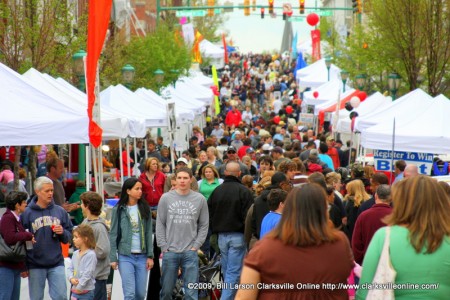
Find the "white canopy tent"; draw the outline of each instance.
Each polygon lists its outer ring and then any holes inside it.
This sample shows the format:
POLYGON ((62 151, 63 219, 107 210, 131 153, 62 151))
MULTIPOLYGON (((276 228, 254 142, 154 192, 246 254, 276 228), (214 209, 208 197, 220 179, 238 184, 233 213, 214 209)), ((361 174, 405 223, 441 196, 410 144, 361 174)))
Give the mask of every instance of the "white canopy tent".
MULTIPOLYGON (((143 98, 147 101, 156 105, 159 107, 166 107, 166 103, 167 101, 157 94, 151 90, 143 88, 139 88, 139 89, 135 91, 136 94, 143 98)), ((178 124, 184 124, 193 121, 195 117, 194 113, 189 109, 180 107, 176 105, 175 106, 175 113, 177 120, 178 124)))
POLYGON ((333 64, 331 64, 329 72, 329 81, 328 78, 328 70, 325 63, 325 59, 320 59, 312 64, 305 67, 297 71, 296 76, 296 80, 300 88, 316 88, 332 80, 338 80, 342 83, 340 74, 341 69, 333 64))
POLYGON ((370 127, 379 124, 384 123, 392 125, 394 117, 398 120, 405 118, 410 118, 414 119, 424 108, 428 106, 433 98, 422 90, 420 89, 416 89, 394 101, 391 105, 386 106, 382 109, 362 117, 358 117, 355 122, 355 131, 359 131, 363 133, 370 127))
POLYGON ((190 78, 197 83, 207 88, 210 88, 210 86, 214 85, 214 82, 212 78, 204 75, 202 72, 193 70, 190 70, 189 73, 189 78, 190 78))
MULTIPOLYGON (((352 111, 358 112, 358 118, 363 118, 367 115, 378 111, 385 108, 388 105, 392 103, 391 97, 386 97, 380 93, 376 92, 370 96, 363 102, 359 105, 360 106, 352 111)), ((351 121, 349 117, 351 111, 345 110, 347 109, 343 109, 339 111, 339 117, 337 123, 333 128, 333 131, 350 134, 351 132, 351 121)), ((337 117, 333 114, 333 120, 337 117)))
POLYGON ((214 65, 218 68, 223 68, 224 66, 224 49, 220 48, 220 47, 213 44, 209 41, 205 39, 200 42, 200 51, 203 58, 211 59, 211 61, 210 65, 214 65))
POLYGON ((188 77, 181 77, 176 83, 175 88, 176 90, 185 91, 186 93, 194 95, 195 98, 199 100, 204 102, 207 105, 211 105, 214 96, 212 90, 203 86, 195 81, 188 77))
POLYGON ((341 103, 354 93, 355 93, 355 89, 349 88, 349 89, 344 92, 346 93, 340 93, 339 95, 339 91, 337 92, 332 96, 330 94, 330 96, 329 100, 320 104, 314 106, 314 115, 318 115, 321 110, 326 110, 333 106, 337 104, 338 100, 338 97, 340 94, 340 99, 341 103))
MULTIPOLYGON (((331 101, 336 101, 339 93, 343 94, 343 84, 342 80, 338 79, 333 79, 321 85, 312 91, 308 91, 303 93, 303 101, 302 105, 317 105, 315 106, 321 105, 327 103, 331 101), (318 97, 315 99, 313 95, 315 91, 318 93, 318 97)), ((346 94, 351 91, 355 90, 347 85, 346 84, 345 90, 346 94)))
POLYGON ((2 115, 0 119, 0 145, 15 145, 19 146, 26 145, 58 144, 77 143, 89 143, 88 130, 88 118, 86 113, 82 114, 57 101, 49 95, 29 84, 28 80, 19 74, 2 64, 0 64, 0 80, 2 83, 2 91, 0 96, 2 115))
MULTIPOLYGON (((430 101, 422 101, 420 107, 416 107, 416 113, 395 115, 395 139, 394 150, 399 151, 416 152, 442 154, 450 153, 450 130, 448 130, 448 118, 450 114, 450 100, 442 95, 440 95, 430 101)), ((373 149, 386 150, 391 150, 393 147, 392 143, 393 137, 393 118, 391 117, 388 121, 384 121, 367 129, 362 136, 361 142, 364 147, 373 149)))
POLYGON ((187 95, 182 93, 183 92, 178 91, 171 86, 164 88, 163 90, 167 90, 176 103, 175 105, 178 106, 188 109, 191 109, 194 113, 194 115, 199 115, 206 111, 205 105, 206 107, 205 103, 196 99, 191 95, 187 95))
MULTIPOLYGON (((86 94, 72 92, 64 87, 52 77, 48 75, 46 76, 35 69, 32 68, 22 75, 28 79, 33 86, 39 90, 43 90, 59 102, 69 106, 74 110, 78 111, 81 114, 87 114, 87 98, 86 94)), ((114 138, 126 138, 129 134, 128 119, 114 116, 103 109, 100 114, 101 121, 100 125, 103 130, 103 138, 107 139, 114 138)))

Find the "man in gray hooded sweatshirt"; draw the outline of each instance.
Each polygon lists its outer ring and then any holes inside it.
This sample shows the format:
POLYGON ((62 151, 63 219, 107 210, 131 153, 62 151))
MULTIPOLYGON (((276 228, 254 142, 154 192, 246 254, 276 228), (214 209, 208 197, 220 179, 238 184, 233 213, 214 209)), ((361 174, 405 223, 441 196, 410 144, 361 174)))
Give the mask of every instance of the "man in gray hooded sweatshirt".
POLYGON ((162 195, 158 206, 156 224, 156 234, 157 244, 163 253, 160 300, 172 300, 172 292, 176 282, 179 268, 182 268, 185 295, 185 299, 198 299, 198 289, 193 289, 192 283, 198 283, 198 270, 199 266, 197 250, 201 247, 205 240, 207 235, 209 223, 209 216, 207 203, 205 197, 199 193, 191 190, 190 187, 192 176, 192 171, 186 167, 181 167, 176 170, 176 188, 162 195))

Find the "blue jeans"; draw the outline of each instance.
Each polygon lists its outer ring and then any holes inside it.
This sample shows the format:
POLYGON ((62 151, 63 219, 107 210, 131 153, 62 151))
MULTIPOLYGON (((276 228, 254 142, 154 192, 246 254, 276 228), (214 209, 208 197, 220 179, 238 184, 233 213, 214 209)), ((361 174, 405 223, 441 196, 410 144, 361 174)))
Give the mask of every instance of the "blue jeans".
POLYGON ((80 300, 93 300, 97 298, 94 298, 94 290, 92 290, 87 293, 83 294, 76 294, 72 293, 72 298, 80 300))
POLYGON ((106 288, 107 280, 100 280, 96 279, 94 293, 94 299, 97 300, 107 300, 107 292, 106 288))
POLYGON ((11 269, 6 267, 0 267, 0 280, 1 284, 0 293, 0 299, 4 299, 19 300, 20 296, 20 289, 21 283, 20 270, 11 269))
POLYGON ((147 283, 147 278, 148 272, 146 268, 146 264, 147 258, 146 254, 139 254, 123 255, 119 254, 118 260, 119 266, 119 270, 122 281, 122 287, 124 295, 124 300, 141 300, 145 299, 146 295, 147 283))
POLYGON ((67 289, 65 271, 65 266, 58 266, 57 267, 41 269, 29 269, 29 294, 30 300, 42 300, 44 296, 45 281, 48 280, 50 298, 53 300, 67 300, 67 289))
MULTIPOLYGON (((218 233, 218 241, 221 254, 221 258, 222 272, 226 286, 233 286, 239 283, 240 276, 242 268, 243 261, 246 251, 244 237, 244 233, 218 233)), ((223 289, 222 291, 221 300, 230 300, 234 299, 236 294, 237 290, 233 289, 223 289)))
POLYGON ((181 253, 169 252, 165 252, 163 255, 162 269, 161 284, 160 300, 172 300, 172 293, 176 283, 179 268, 181 267, 185 295, 184 300, 194 299, 198 299, 198 290, 188 288, 188 283, 198 283, 199 264, 197 251, 186 251, 181 253))

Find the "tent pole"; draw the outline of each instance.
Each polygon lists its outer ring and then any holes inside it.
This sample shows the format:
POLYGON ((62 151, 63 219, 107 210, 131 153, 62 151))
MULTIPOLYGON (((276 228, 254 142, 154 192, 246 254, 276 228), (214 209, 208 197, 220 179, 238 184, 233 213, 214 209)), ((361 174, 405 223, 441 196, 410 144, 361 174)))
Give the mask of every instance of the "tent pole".
POLYGON ((132 173, 130 167, 131 169, 130 153, 129 148, 130 144, 128 136, 126 139, 126 146, 127 160, 128 176, 128 177, 132 177, 131 176, 132 173))
POLYGON ((120 178, 121 185, 123 185, 124 182, 123 177, 124 177, 123 166, 122 147, 123 149, 122 144, 122 140, 120 137, 119 142, 119 149, 120 147, 119 154, 120 170, 121 175, 120 178))
POLYGON ((86 189, 91 191, 92 185, 91 177, 89 176, 90 172, 90 160, 91 162, 90 155, 91 157, 89 149, 90 145, 89 143, 87 146, 88 148, 86 152, 85 150, 85 171, 86 189))
POLYGON ((392 140, 392 147, 391 158, 390 175, 390 182, 392 186, 393 180, 393 171, 394 161, 395 143, 395 131, 396 123, 395 118, 394 116, 393 123, 392 140))

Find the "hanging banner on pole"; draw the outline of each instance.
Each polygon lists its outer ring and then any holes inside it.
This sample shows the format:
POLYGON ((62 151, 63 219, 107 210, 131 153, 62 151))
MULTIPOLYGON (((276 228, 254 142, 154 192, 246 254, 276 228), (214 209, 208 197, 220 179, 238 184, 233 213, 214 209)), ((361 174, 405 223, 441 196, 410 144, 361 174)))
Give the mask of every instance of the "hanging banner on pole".
POLYGON ((112 0, 98 0, 89 2, 88 27, 87 47, 86 70, 86 83, 88 102, 89 132, 90 143, 96 148, 101 145, 102 137, 102 129, 98 124, 99 120, 94 120, 93 112, 96 101, 96 94, 97 74, 98 62, 104 43, 109 23, 111 12, 112 0))
POLYGON ((320 40, 321 36, 320 34, 320 30, 316 29, 311 31, 312 45, 312 57, 313 61, 316 61, 321 59, 320 40))

